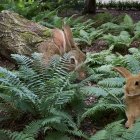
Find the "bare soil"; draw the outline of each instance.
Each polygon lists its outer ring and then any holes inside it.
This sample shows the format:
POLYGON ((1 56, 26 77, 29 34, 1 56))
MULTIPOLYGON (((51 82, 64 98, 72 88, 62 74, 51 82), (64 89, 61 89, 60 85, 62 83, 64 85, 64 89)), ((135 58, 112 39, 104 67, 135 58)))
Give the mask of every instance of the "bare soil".
POLYGON ((2 67, 7 68, 11 70, 15 69, 15 67, 16 67, 14 63, 4 57, 0 55, 0 67, 2 67))
POLYGON ((131 16, 134 21, 136 22, 140 20, 140 11, 138 10, 123 10, 109 9, 100 9, 102 10, 97 10, 97 14, 99 12, 108 12, 112 14, 114 16, 119 16, 123 14, 127 14, 131 16))

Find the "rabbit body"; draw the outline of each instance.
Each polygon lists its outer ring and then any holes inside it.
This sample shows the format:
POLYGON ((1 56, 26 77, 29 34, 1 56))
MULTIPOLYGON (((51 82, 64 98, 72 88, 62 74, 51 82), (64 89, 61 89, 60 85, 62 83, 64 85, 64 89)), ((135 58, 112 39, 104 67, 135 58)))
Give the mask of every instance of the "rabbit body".
POLYGON ((127 121, 125 125, 127 128, 133 127, 132 126, 136 119, 140 117, 140 97, 136 97, 132 98, 128 97, 125 97, 126 111, 127 112, 125 112, 127 117, 127 121))
POLYGON ((86 57, 86 56, 75 44, 73 38, 72 32, 69 26, 65 25, 63 29, 64 30, 61 30, 57 28, 52 31, 52 39, 47 40, 46 42, 42 42, 39 46, 38 49, 43 55, 43 59, 45 64, 47 65, 53 56, 56 55, 63 56, 64 53, 68 53, 69 57, 70 55, 70 59, 69 61, 71 65, 70 68, 69 66, 70 71, 75 70, 77 70, 79 74, 79 77, 83 78, 81 79, 85 78, 85 72, 79 66, 85 61, 86 57))
POLYGON ((126 107, 125 113, 126 113, 127 118, 127 122, 125 124, 126 127, 129 128, 133 126, 134 121, 140 117, 140 74, 135 75, 131 74, 132 73, 125 68, 121 67, 116 67, 113 69, 117 71, 126 79, 126 83, 124 89, 125 93, 124 91, 124 100, 126 107))
POLYGON ((41 52, 43 55, 43 63, 47 65, 51 59, 54 55, 60 55, 60 53, 57 47, 55 47, 54 42, 53 43, 52 39, 48 39, 47 41, 41 43, 38 48, 39 52, 41 52))

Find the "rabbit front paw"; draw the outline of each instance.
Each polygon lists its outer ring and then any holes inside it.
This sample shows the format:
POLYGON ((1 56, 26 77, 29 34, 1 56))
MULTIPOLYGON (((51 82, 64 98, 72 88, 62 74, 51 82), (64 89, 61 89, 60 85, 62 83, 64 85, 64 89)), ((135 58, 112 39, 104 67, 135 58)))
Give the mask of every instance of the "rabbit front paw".
POLYGON ((131 128, 133 126, 133 122, 129 121, 128 120, 125 124, 126 129, 127 128, 131 128))
POLYGON ((130 127, 130 124, 128 120, 125 124, 125 127, 128 128, 130 127))

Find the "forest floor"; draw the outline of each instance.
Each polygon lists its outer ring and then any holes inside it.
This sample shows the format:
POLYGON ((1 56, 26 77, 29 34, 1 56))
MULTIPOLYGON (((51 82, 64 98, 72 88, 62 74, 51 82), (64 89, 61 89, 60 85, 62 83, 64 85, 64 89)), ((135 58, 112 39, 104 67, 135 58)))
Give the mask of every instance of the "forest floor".
MULTIPOLYGON (((103 128, 103 124, 104 125, 108 124, 108 122, 113 121, 115 118, 116 114, 114 113, 109 112, 107 115, 109 116, 103 116, 105 117, 100 120, 100 123, 96 122, 96 123, 89 119, 84 121, 83 126, 82 124, 82 129, 86 131, 89 134, 94 134, 99 130, 103 128), (102 124, 102 126, 96 125, 98 124, 102 124)), ((131 16, 135 23, 136 22, 140 20, 140 11, 134 10, 116 10, 112 9, 108 10, 107 9, 103 9, 101 10, 97 10, 97 14, 100 13, 108 12, 112 14, 115 18, 115 16, 119 16, 125 14, 125 13, 131 16)), ((105 49, 107 49, 107 43, 102 40, 98 40, 96 41, 91 45, 93 46, 87 47, 85 50, 84 48, 84 52, 99 52, 105 49)), ((11 70, 15 69, 15 66, 13 62, 11 62, 7 59, 2 56, 0 56, 0 66, 8 68, 11 70)), ((93 103, 96 99, 94 96, 89 96, 91 97, 87 98, 86 103, 87 104, 93 103)), ((137 42, 133 42, 132 47, 136 47, 139 46, 140 42, 138 40, 137 42)), ((96 15, 91 15, 88 17, 92 17, 91 18, 95 16, 96 15)))
MULTIPOLYGON (((108 114, 104 114, 104 117, 100 119, 98 118, 100 121, 100 122, 98 121, 94 118, 96 121, 94 121, 88 118, 84 121, 81 129, 85 132, 90 135, 94 135, 95 133, 103 128, 109 123, 113 122, 115 119, 117 115, 117 113, 111 112, 106 113, 108 114)), ((136 10, 123 10, 107 9, 100 9, 102 10, 97 10, 97 11, 96 15, 90 15, 89 15, 87 19, 89 18, 94 19, 94 16, 95 16, 100 13, 105 13, 105 12, 109 13, 114 16, 112 17, 120 16, 126 14, 130 15, 132 18, 134 22, 136 22, 140 21, 140 11, 136 10)), ((84 48, 83 51, 86 52, 93 52, 91 53, 99 52, 103 50, 108 49, 108 44, 103 40, 97 40, 99 39, 95 40, 93 44, 89 47, 84 48)), ((86 104, 92 104, 96 99, 96 97, 94 96, 89 96, 91 97, 87 97, 86 104)), ((131 46, 129 47, 133 47, 138 48, 140 45, 140 40, 138 41, 139 40, 132 42, 131 46)), ((120 51, 119 53, 127 54, 128 52, 128 50, 127 47, 125 51, 124 48, 122 52, 122 50, 119 50, 120 51)), ((80 140, 82 139, 78 139, 76 140, 80 140)), ((81 48, 83 47, 82 45, 81 48)), ((118 51, 118 49, 116 50, 118 51)))
MULTIPOLYGON (((114 17, 117 16, 124 14, 126 14, 130 15, 135 22, 140 20, 140 11, 138 10, 122 10, 108 9, 110 10, 105 9, 103 10, 98 10, 101 12, 107 12, 111 13, 114 17)), ((97 10, 97 12, 98 12, 98 11, 97 10)))
MULTIPOLYGON (((126 14, 130 15, 132 18, 134 22, 136 22, 140 21, 140 11, 136 10, 124 10, 108 9, 101 9, 97 10, 97 11, 96 15, 89 15, 89 18, 95 18, 93 17, 100 13, 105 13, 105 12, 109 13, 114 17, 120 16, 126 14)), ((107 49, 107 43, 105 41, 101 40, 96 40, 92 45, 92 46, 85 48, 87 49, 83 51, 87 52, 99 52, 103 50, 107 49)), ((133 43, 132 41, 131 47, 137 47, 135 48, 139 47, 140 43, 140 41, 134 41, 133 43)), ((128 53, 128 51, 127 49, 124 53, 126 53, 124 54, 128 53)))

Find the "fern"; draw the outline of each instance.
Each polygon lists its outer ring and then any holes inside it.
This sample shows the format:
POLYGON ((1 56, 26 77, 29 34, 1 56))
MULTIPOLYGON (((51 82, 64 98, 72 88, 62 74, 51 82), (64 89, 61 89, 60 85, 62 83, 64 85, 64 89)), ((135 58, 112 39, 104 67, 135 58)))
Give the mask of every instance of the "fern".
POLYGON ((87 95, 91 95, 100 96, 105 96, 109 93, 107 91, 100 87, 88 86, 83 86, 85 87, 81 88, 82 92, 87 95))
POLYGON ((19 139, 33 139, 37 138, 40 133, 40 130, 43 130, 43 135, 46 136, 49 130, 55 130, 62 133, 74 135, 81 137, 85 137, 85 135, 80 131, 72 117, 67 110, 67 105, 72 103, 75 99, 80 103, 78 104, 83 104, 84 102, 82 93, 79 88, 81 83, 77 84, 73 83, 73 77, 75 80, 74 72, 70 73, 68 68, 70 64, 69 57, 70 57, 67 53, 63 57, 55 56, 51 61, 46 68, 42 63, 42 59, 40 54, 34 53, 29 59, 29 57, 17 54, 12 55, 12 58, 16 60, 19 65, 19 71, 12 72, 4 68, 0 68, 0 89, 2 93, 0 94, 1 102, 1 107, 0 105, 1 110, 6 110, 6 114, 1 118, 1 122, 3 122, 4 118, 8 120, 12 119, 16 122, 16 118, 20 119, 26 114, 30 116, 33 120, 29 120, 28 124, 25 124, 23 131, 18 132, 4 131, 8 137, 14 140, 19 139), (78 93, 82 97, 78 99, 76 94, 78 93), (14 120, 13 118, 16 116, 14 120))
POLYGON ((81 120, 82 120, 89 116, 93 116, 93 119, 95 115, 96 117, 98 113, 103 112, 110 110, 113 110, 118 112, 121 111, 119 110, 124 111, 124 105, 122 104, 117 104, 113 103, 115 104, 111 103, 113 104, 109 103, 99 103, 93 107, 89 109, 82 115, 81 120))
POLYGON ((52 132, 48 133, 47 138, 46 136, 45 140, 51 140, 55 139, 62 140, 70 140, 70 137, 67 136, 62 133, 55 132, 51 133, 52 132))
POLYGON ((140 122, 138 121, 134 124, 133 128, 129 129, 124 128, 123 123, 122 125, 123 120, 119 121, 117 121, 107 125, 105 128, 106 129, 101 130, 95 134, 96 135, 91 136, 90 140, 109 140, 107 139, 114 140, 139 140, 140 138, 140 132, 139 134, 140 129, 139 131, 140 122))
POLYGON ((139 129, 140 123, 138 119, 137 121, 134 125, 132 129, 128 130, 122 134, 124 135, 122 136, 124 140, 131 140, 129 139, 135 140, 139 140, 140 138, 140 130, 139 129))
POLYGON ((137 60, 134 56, 128 55, 125 57, 128 68, 132 71, 134 72, 132 73, 138 73, 140 70, 140 64, 139 60, 137 60))
POLYGON ((117 48, 119 47, 123 47, 121 46, 125 47, 129 47, 130 45, 133 40, 133 38, 131 38, 129 33, 125 31, 121 31, 119 35, 118 36, 114 36, 110 34, 106 35, 105 34, 102 38, 107 41, 110 46, 112 45, 117 48))
POLYGON ((9 93, 10 92, 16 95, 15 96, 15 97, 18 96, 21 98, 29 99, 32 100, 33 103, 36 98, 36 96, 32 91, 28 90, 24 84, 24 82, 23 84, 17 76, 15 76, 17 75, 9 71, 4 68, 1 67, 0 70, 0 74, 2 75, 0 79, 1 84, 1 88, 5 89, 6 87, 6 90, 9 89, 9 93))
POLYGON ((29 124, 24 128, 23 132, 26 134, 33 135, 31 136, 37 137, 38 134, 40 129, 41 129, 43 120, 36 120, 38 121, 34 121, 29 124))
POLYGON ((95 134, 95 136, 93 136, 89 139, 92 140, 123 140, 121 137, 122 135, 125 131, 125 129, 121 123, 123 121, 116 121, 118 122, 114 122, 106 126, 105 129, 104 129, 100 131, 96 133, 98 134, 95 134))
POLYGON ((2 135, 6 135, 7 136, 3 138, 7 138, 6 137, 10 140, 20 140, 18 139, 23 140, 35 140, 32 135, 29 135, 22 132, 13 132, 6 130, 0 130, 0 132, 2 135))
POLYGON ((114 87, 122 87, 124 83, 124 79, 122 78, 114 77, 116 78, 107 78, 103 80, 98 82, 99 85, 105 87, 111 87, 109 88, 114 87))
POLYGON ((58 110, 52 109, 50 112, 55 115, 60 116, 64 119, 66 120, 70 127, 71 126, 75 131, 77 128, 77 127, 75 123, 74 124, 73 120, 72 116, 71 116, 68 114, 64 112, 58 110))
MULTIPOLYGON (((99 75, 103 75, 100 78, 94 81, 96 85, 97 86, 88 87, 90 86, 84 86, 82 89, 85 94, 89 95, 94 95, 98 97, 98 102, 97 102, 90 107, 83 113, 80 121, 82 122, 86 117, 89 117, 94 119, 98 119, 98 114, 105 112, 109 110, 113 110, 119 114, 120 117, 125 110, 125 107, 122 99, 123 99, 124 90, 123 88, 124 82, 125 80, 116 73, 112 72, 112 67, 119 66, 123 66, 130 70, 134 74, 139 72, 139 65, 140 59, 139 50, 135 48, 132 48, 128 51, 132 54, 125 55, 123 56, 119 54, 114 54, 112 55, 111 51, 108 50, 93 54, 88 56, 88 62, 90 66, 94 67, 91 72, 94 76, 95 77, 99 75), (96 64, 96 60, 98 61, 96 64)), ((139 132, 138 127, 136 130, 135 125, 139 127, 139 123, 136 123, 132 129, 133 130, 128 130, 123 127, 123 124, 116 124, 119 122, 114 122, 114 126, 113 124, 109 124, 106 128, 98 132, 97 133, 96 135, 91 137, 90 139, 93 140, 106 140, 110 139, 115 140, 122 140, 139 139, 139 132)), ((121 117, 123 120, 124 118, 121 117)))

